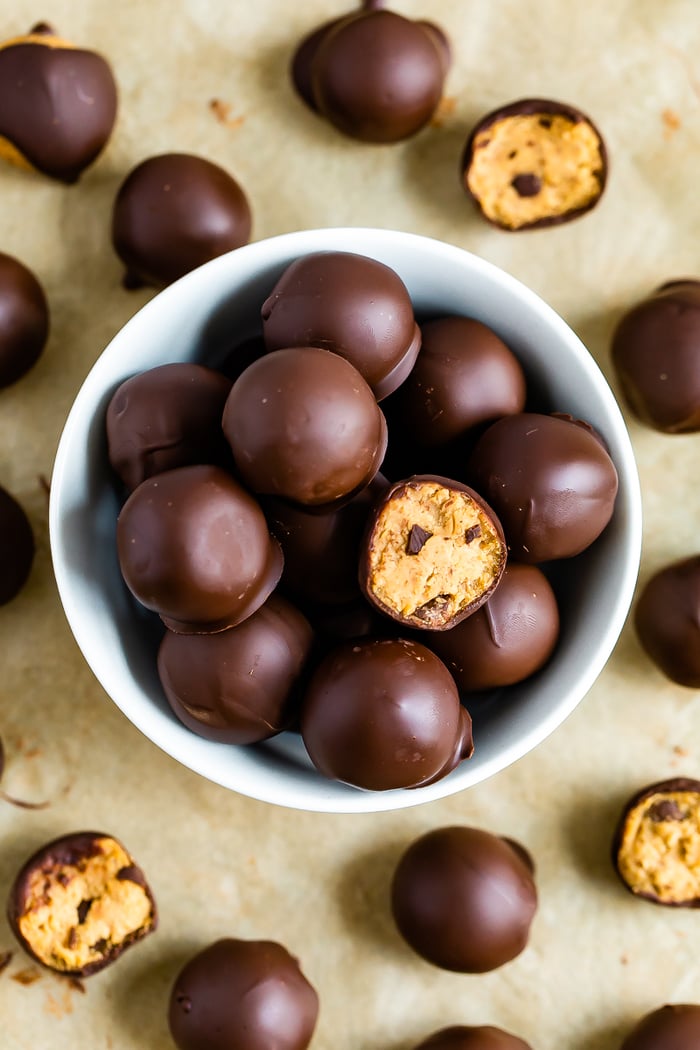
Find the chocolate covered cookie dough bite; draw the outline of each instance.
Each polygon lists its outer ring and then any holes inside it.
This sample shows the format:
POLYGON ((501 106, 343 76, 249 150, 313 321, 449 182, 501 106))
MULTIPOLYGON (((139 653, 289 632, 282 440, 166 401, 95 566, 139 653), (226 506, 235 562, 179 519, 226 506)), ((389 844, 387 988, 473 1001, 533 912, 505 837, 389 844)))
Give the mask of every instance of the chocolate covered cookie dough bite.
POLYGON ((301 735, 313 764, 324 775, 370 791, 417 787, 440 780, 473 752, 471 718, 460 702, 454 680, 441 660, 421 644, 409 640, 369 638, 347 642, 331 649, 315 672, 305 694, 301 710, 301 735))
POLYGON ((634 612, 634 623, 639 641, 647 654, 667 678, 679 685, 695 689, 700 688, 700 554, 675 562, 660 569, 648 581, 638 597, 634 612))
POLYGON ((35 543, 33 531, 26 513, 20 503, 4 488, 0 486, 0 606, 8 603, 22 590, 30 574, 35 554, 35 543))
POLYGON ((537 906, 537 896, 532 859, 521 845, 479 829, 462 826, 435 829, 414 841, 401 858, 394 874, 391 891, 392 912, 399 931, 412 949, 433 965, 455 972, 480 973, 492 970, 512 960, 525 948, 537 906))
POLYGON ((693 908, 700 907, 700 781, 687 778, 675 778, 647 786, 635 794, 625 806, 613 839, 613 863, 624 885, 633 893, 657 904, 693 908))
POLYGON ((49 308, 43 288, 31 270, 16 258, 0 252, 0 388, 10 386, 26 374, 34 365, 43 351, 47 340, 49 328, 49 308))
POLYGON ((315 1028, 319 1007, 318 994, 302 972, 298 962, 282 945, 271 941, 254 941, 225 938, 211 944, 188 961, 175 980, 171 993, 168 1016, 170 1031, 178 1050, 305 1050, 309 1044, 315 1028))
POLYGON ((483 117, 472 131, 464 151, 461 168, 464 187, 486 219, 503 230, 513 231, 555 225, 570 221, 590 210, 597 204, 604 190, 607 177, 607 156, 603 137, 589 117, 574 107, 552 100, 527 98, 492 111, 483 117))
POLYGON ((310 108, 351 138, 374 143, 392 143, 412 136, 428 123, 438 107, 450 61, 450 45, 444 32, 431 22, 409 19, 385 9, 382 0, 365 0, 360 10, 326 23, 307 36, 296 49, 291 68, 292 80, 299 95, 310 108))
POLYGON ((252 219, 248 199, 238 182, 223 168, 200 156, 183 153, 167 153, 148 158, 135 167, 121 184, 114 203, 112 217, 112 240, 115 251, 126 267, 123 286, 134 289, 148 284, 158 288, 168 285, 195 268, 249 242, 252 219))
POLYGON ((620 1050, 694 1050, 700 1043, 700 1004, 675 1004, 662 1006, 643 1017, 622 1043, 620 1050))
POLYGON ((483 1026, 455 1026, 443 1029, 435 1033, 419 1044, 414 1050, 531 1050, 530 1046, 521 1039, 499 1028, 489 1025, 483 1026))
POLYGON ((380 400, 392 393, 406 378, 415 364, 421 341, 408 290, 396 272, 377 260, 348 252, 319 252, 299 258, 285 270, 262 307, 263 335, 268 350, 314 346, 337 353, 355 366, 380 400))
POLYGON ((111 134, 117 113, 117 89, 112 71, 106 59, 95 52, 77 47, 62 37, 47 23, 38 23, 26 34, 0 43, 0 157, 18 166, 39 172, 66 183, 74 183, 103 150, 111 134))
POLYGON ((47 844, 29 858, 16 877, 10 892, 7 911, 9 924, 23 948, 41 964, 61 974, 84 977, 97 972, 116 960, 126 949, 155 930, 157 923, 156 905, 144 874, 121 843, 111 836, 98 832, 80 832, 66 835, 47 844))
POLYGON ((657 430, 670 434, 700 431, 700 280, 685 279, 668 282, 630 309, 619 322, 613 336, 611 352, 613 362, 626 402, 640 420, 657 430))
POLYGON ((446 631, 476 611, 497 587, 505 567, 507 550, 502 528, 497 516, 477 492, 465 485, 446 478, 418 475, 393 485, 379 502, 370 519, 360 556, 359 579, 364 594, 380 611, 404 626, 433 631, 446 631))

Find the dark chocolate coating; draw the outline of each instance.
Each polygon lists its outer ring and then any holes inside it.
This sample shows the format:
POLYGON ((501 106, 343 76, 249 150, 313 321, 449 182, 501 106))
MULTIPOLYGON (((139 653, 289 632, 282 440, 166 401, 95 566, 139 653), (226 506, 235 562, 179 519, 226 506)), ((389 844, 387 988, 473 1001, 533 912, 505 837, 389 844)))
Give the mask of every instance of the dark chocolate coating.
POLYGON ((426 636, 426 643, 445 662, 461 691, 477 691, 515 684, 532 675, 544 665, 552 654, 559 635, 559 613, 555 595, 545 576, 537 567, 509 562, 494 593, 479 610, 452 629, 426 636))
POLYGON ((584 122, 590 126, 597 135, 600 158, 600 165, 595 174, 598 185, 598 193, 586 206, 574 209, 562 214, 545 217, 517 228, 521 230, 543 228, 560 225, 584 215, 597 205, 606 187, 609 167, 606 145, 600 130, 588 116, 576 107, 556 100, 536 98, 523 98, 491 111, 480 120, 471 131, 463 152, 460 164, 461 181, 466 192, 474 201, 484 218, 499 229, 505 228, 499 223, 495 222, 483 213, 478 198, 472 194, 467 184, 467 175, 472 163, 476 139, 485 131, 496 123, 509 117, 525 116, 543 113, 548 115, 565 117, 574 124, 584 122))
POLYGON ((17 381, 35 364, 45 347, 49 328, 49 315, 48 304, 43 289, 34 275, 25 265, 15 258, 0 252, 0 387, 6 387, 17 381))
POLYGON ((386 447, 386 423, 370 389, 351 363, 336 354, 314 347, 297 347, 273 352, 254 362, 234 383, 223 413, 223 430, 230 444, 237 467, 246 484, 257 493, 282 497, 302 505, 323 507, 351 497, 370 482, 379 469, 386 447))
POLYGON ((128 379, 117 388, 107 408, 106 426, 110 464, 130 492, 147 478, 178 467, 199 464, 230 465, 230 451, 221 429, 221 415, 233 382, 220 373, 195 363, 172 363, 153 368, 128 379))
POLYGON ((304 1050, 311 1040, 318 1014, 318 996, 301 971, 298 962, 283 946, 271 941, 249 941, 227 938, 214 942, 191 959, 177 977, 171 992, 168 1018, 170 1030, 178 1050, 304 1050))
POLYGON ((435 1033, 419 1044, 414 1050, 531 1050, 530 1046, 521 1039, 501 1029, 490 1026, 455 1026, 443 1029, 435 1033))
POLYGON ((426 960, 444 969, 458 972, 479 973, 495 969, 516 957, 525 948, 537 904, 537 895, 532 868, 508 841, 481 830, 460 825, 431 831, 413 842, 399 861, 392 884, 392 910, 397 927, 409 945, 426 960))
POLYGON ((460 704, 454 681, 443 663, 422 645, 402 639, 347 642, 332 650, 313 675, 302 704, 301 727, 303 740, 314 765, 326 776, 370 790, 417 787, 441 779, 473 752, 470 715, 460 704))
POLYGON ((567 419, 533 413, 523 413, 502 419, 491 425, 480 439, 469 461, 468 474, 475 487, 493 507, 501 522, 513 558, 530 564, 573 556, 583 551, 600 535, 612 516, 618 484, 615 466, 599 439, 587 428, 567 419))
POLYGON ((686 280, 667 283, 627 312, 616 327, 612 342, 612 358, 625 399, 637 416, 649 426, 666 433, 684 433, 700 431, 700 280, 686 280))
POLYGON ((637 635, 645 651, 665 675, 677 684, 696 689, 700 688, 700 554, 666 566, 651 577, 642 590, 635 607, 634 620, 637 635))
POLYGON ((294 53, 290 67, 290 74, 293 86, 305 104, 314 112, 318 113, 318 108, 314 95, 312 72, 314 58, 322 41, 330 30, 346 19, 344 17, 331 20, 319 26, 303 38, 294 53))
POLYGON ((144 606, 157 612, 170 629, 183 633, 210 633, 236 625, 259 609, 281 577, 283 558, 278 544, 269 534, 262 510, 249 493, 224 471, 214 466, 191 466, 169 471, 144 481, 128 498, 117 520, 117 546, 122 575, 131 592, 144 606))
POLYGON ((303 99, 311 93, 314 108, 344 134, 365 142, 388 143, 408 138, 420 130, 433 116, 442 95, 444 78, 449 61, 449 50, 443 33, 434 26, 411 20, 389 11, 368 7, 333 24, 322 28, 320 39, 309 42, 308 36, 301 46, 305 51, 301 58, 295 58, 295 68, 309 70, 302 78, 297 71, 294 81, 303 99))
POLYGON ((269 738, 286 729, 293 719, 294 690, 311 651, 313 631, 305 616, 287 601, 273 593, 258 610, 236 627, 214 634, 204 635, 165 633, 158 653, 158 672, 167 698, 174 713, 186 726, 207 739, 230 744, 248 744, 269 738))
POLYGON ((675 1004, 662 1006, 643 1017, 622 1043, 620 1050, 695 1050, 700 1044, 700 1004, 675 1004))
MULTIPOLYGON (((50 841, 29 857, 16 876, 10 890, 7 907, 7 919, 13 933, 26 952, 41 964, 66 976, 86 977, 98 972, 117 960, 125 950, 158 928, 158 916, 156 903, 144 874, 122 844, 112 836, 94 830, 67 834, 50 841), (46 959, 36 952, 31 941, 27 939, 20 925, 21 918, 31 912, 32 904, 45 904, 33 898, 39 873, 45 876, 47 890, 52 879, 66 886, 65 869, 69 868, 80 871, 87 861, 102 853, 101 840, 109 840, 117 844, 128 857, 129 863, 116 874, 118 879, 132 882, 141 888, 150 905, 148 920, 145 925, 122 936, 122 940, 106 937, 99 945, 100 957, 81 967, 69 969, 50 966, 46 959)), ((79 905, 77 913, 79 923, 81 913, 79 905)))
POLYGON ((199 266, 248 242, 251 229, 251 212, 246 196, 236 180, 221 167, 201 157, 183 153, 168 153, 148 158, 133 169, 121 185, 115 200, 112 219, 112 239, 115 250, 126 266, 126 287, 137 287, 143 284, 159 287, 169 284, 199 266))
POLYGON ((341 605, 361 599, 357 573, 361 543, 372 507, 389 484, 378 474, 369 485, 350 501, 335 509, 324 513, 312 513, 275 498, 266 500, 263 506, 270 529, 280 543, 285 561, 282 582, 283 586, 304 601, 321 605, 341 605))
POLYGON ((110 66, 102 56, 94 52, 77 48, 52 46, 52 33, 42 33, 41 38, 0 47, 0 137, 5 139, 38 171, 66 183, 73 183, 98 156, 108 141, 116 118, 117 90, 110 66))
MULTIPOLYGON (((663 899, 657 892, 649 892, 626 877, 624 858, 625 841, 629 820, 631 829, 637 825, 639 818, 639 807, 654 796, 671 796, 677 793, 688 793, 697 797, 694 809, 700 810, 700 780, 684 777, 676 777, 650 784, 635 792, 624 805, 612 838, 611 857, 614 868, 624 887, 635 896, 665 907, 700 908, 700 897, 687 896, 683 899, 663 899)), ((662 798, 643 814, 643 818, 661 823, 669 820, 683 822, 690 816, 689 825, 691 836, 697 824, 695 813, 682 813, 673 798, 662 798)), ((680 858, 681 864, 684 854, 683 847, 672 841, 668 851, 671 857, 680 858)), ((657 846, 655 860, 656 864, 663 869, 664 851, 657 846)), ((645 872, 649 872, 649 857, 643 865, 645 872)), ((694 852, 688 855, 691 867, 696 846, 692 846, 694 852)), ((662 884, 666 882, 660 870, 662 884)))
POLYGON ((454 316, 432 321, 421 326, 422 345, 414 368, 396 395, 396 420, 415 444, 426 447, 442 446, 460 437, 471 428, 524 410, 526 390, 524 373, 515 355, 490 328, 471 318, 454 316))
POLYGON ((347 252, 319 252, 299 258, 285 270, 262 307, 263 330, 265 342, 269 350, 297 347, 315 346, 335 352, 352 363, 373 390, 378 400, 388 395, 404 381, 414 364, 420 345, 420 332, 416 325, 409 293, 401 279, 391 268, 373 259, 347 252))
POLYGON ((0 605, 6 604, 18 594, 28 579, 33 562, 35 551, 35 543, 32 528, 24 509, 10 493, 0 486, 0 605))
POLYGON ((266 347, 261 335, 255 335, 235 344, 218 367, 219 371, 234 382, 243 372, 247 367, 266 353, 266 347))

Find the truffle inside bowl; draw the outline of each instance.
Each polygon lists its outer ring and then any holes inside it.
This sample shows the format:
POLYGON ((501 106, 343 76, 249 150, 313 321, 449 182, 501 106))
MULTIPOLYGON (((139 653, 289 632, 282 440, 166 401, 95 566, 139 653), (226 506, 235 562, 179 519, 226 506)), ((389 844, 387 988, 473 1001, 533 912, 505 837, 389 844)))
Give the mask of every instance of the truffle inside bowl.
POLYGON ((447 796, 485 779, 525 754, 552 732, 584 697, 610 657, 630 606, 639 563, 641 540, 641 503, 634 457, 620 410, 595 361, 562 319, 527 287, 494 266, 456 247, 415 235, 382 230, 330 229, 288 234, 243 247, 192 272, 154 298, 125 325, 98 359, 76 398, 61 437, 51 483, 50 532, 54 567, 61 600, 76 641, 103 688, 135 726, 183 765, 228 788, 259 799, 299 809, 333 812, 367 812, 402 808, 447 796), (156 654, 163 626, 135 604, 124 584, 118 567, 115 536, 119 502, 106 451, 105 412, 113 391, 125 378, 169 361, 195 361, 216 367, 236 344, 259 332, 261 305, 288 264, 307 253, 344 250, 374 258, 393 268, 407 285, 418 318, 452 315, 472 316, 492 328, 517 355, 525 371, 531 398, 541 411, 561 411, 589 422, 604 438, 620 477, 614 516, 600 538, 583 554, 559 563, 552 577, 562 613, 560 640, 552 660, 540 673, 473 708, 475 754, 442 780, 416 789, 367 792, 325 778, 311 766, 299 736, 287 732, 261 745, 239 747, 211 742, 191 732, 173 716, 157 677, 156 654))

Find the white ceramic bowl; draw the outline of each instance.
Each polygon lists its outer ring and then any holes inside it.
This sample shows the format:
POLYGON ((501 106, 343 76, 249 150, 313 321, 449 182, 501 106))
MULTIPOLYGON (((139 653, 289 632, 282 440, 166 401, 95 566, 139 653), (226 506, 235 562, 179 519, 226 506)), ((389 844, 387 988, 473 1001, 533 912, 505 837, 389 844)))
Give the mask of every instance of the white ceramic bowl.
POLYGON ((372 812, 407 807, 453 794, 501 770, 537 745, 566 718, 588 691, 609 658, 629 610, 638 569, 641 543, 641 502, 635 462, 622 415, 598 366, 578 338, 551 308, 511 276, 461 249, 426 238, 392 231, 356 228, 292 233, 249 245, 211 262, 161 292, 126 324, 98 359, 75 400, 60 441, 51 484, 50 533, 55 574, 64 609, 78 645, 103 688, 135 726, 163 750, 194 771, 237 792, 289 807, 326 812, 372 812), (395 269, 406 283, 418 314, 465 314, 489 324, 517 354, 543 406, 587 420, 604 436, 619 473, 620 485, 614 517, 602 536, 584 556, 562 564, 557 585, 562 607, 562 631, 557 651, 546 669, 529 681, 504 691, 475 715, 475 755, 441 781, 418 789, 367 792, 323 778, 311 765, 298 736, 287 733, 263 745, 245 748, 209 742, 186 729, 172 714, 163 695, 156 671, 157 630, 138 612, 121 579, 116 556, 115 527, 119 508, 107 460, 104 421, 106 406, 117 385, 130 375, 166 362, 195 360, 214 365, 255 326, 261 304, 284 268, 297 257, 321 250, 343 250, 374 257, 395 269))

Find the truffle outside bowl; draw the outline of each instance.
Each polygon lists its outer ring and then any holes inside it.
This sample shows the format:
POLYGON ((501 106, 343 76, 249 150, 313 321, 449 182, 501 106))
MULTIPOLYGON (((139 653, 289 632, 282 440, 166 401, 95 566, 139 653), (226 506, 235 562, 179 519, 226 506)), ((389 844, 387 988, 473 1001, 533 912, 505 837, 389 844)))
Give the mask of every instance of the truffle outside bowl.
POLYGON ((534 293, 500 269, 456 247, 416 235, 377 229, 350 228, 302 231, 251 244, 207 264, 158 294, 123 327, 98 359, 76 397, 59 444, 51 483, 50 536, 55 575, 67 619, 82 653, 105 691, 138 729, 180 763, 223 786, 260 800, 309 811, 368 812, 403 808, 447 796, 484 780, 536 747, 573 711, 601 672, 614 647, 629 610, 639 565, 641 542, 641 499, 634 457, 621 412, 597 364, 565 322, 534 293), (548 666, 528 681, 510 688, 474 711, 475 755, 442 780, 417 789, 367 792, 324 778, 311 766, 299 737, 289 732, 258 746, 238 747, 210 742, 191 732, 174 717, 161 690, 156 668, 156 652, 161 630, 158 619, 139 611, 121 579, 116 553, 115 531, 119 506, 107 458, 103 419, 111 394, 127 376, 170 361, 196 361, 216 365, 236 343, 255 331, 261 305, 283 269, 295 258, 322 250, 342 250, 374 257, 396 270, 410 290, 417 316, 459 314, 475 317, 495 329, 523 363, 531 392, 544 411, 563 411, 588 421, 603 435, 619 473, 620 486, 614 516, 600 539, 586 553, 559 565, 555 582, 563 620, 559 644, 548 666))

